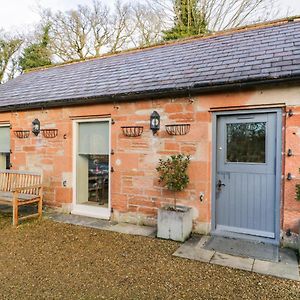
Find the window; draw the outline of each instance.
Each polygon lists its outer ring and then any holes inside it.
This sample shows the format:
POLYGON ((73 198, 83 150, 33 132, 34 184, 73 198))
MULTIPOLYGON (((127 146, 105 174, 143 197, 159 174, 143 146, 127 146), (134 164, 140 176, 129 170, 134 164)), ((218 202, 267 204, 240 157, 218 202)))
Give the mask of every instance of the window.
POLYGON ((0 169, 9 169, 10 167, 10 126, 7 125, 3 126, 0 125, 0 169))
POLYGON ((231 123, 227 124, 227 153, 226 157, 228 162, 236 162, 259 163, 265 163, 266 161, 265 153, 266 135, 266 122, 250 122, 248 123, 231 123))

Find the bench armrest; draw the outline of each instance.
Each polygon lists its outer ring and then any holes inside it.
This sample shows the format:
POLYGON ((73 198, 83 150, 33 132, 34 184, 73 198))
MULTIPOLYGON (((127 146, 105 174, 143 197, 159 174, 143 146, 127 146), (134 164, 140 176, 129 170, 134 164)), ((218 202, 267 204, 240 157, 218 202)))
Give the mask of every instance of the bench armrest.
POLYGON ((38 184, 34 185, 27 186, 15 188, 11 191, 16 192, 20 192, 25 190, 38 188, 42 188, 42 185, 41 184, 38 184))

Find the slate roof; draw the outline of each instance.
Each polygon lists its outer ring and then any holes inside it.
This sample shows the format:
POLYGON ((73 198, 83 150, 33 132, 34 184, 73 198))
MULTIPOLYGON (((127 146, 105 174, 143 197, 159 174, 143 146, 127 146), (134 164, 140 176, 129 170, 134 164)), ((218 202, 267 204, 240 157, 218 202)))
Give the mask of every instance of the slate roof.
POLYGON ((94 59, 82 62, 68 64, 35 71, 20 76, 0 86, 0 110, 7 110, 19 107, 38 107, 42 105, 64 105, 74 103, 86 103, 93 99, 99 102, 103 101, 114 101, 122 99, 133 99, 138 96, 145 98, 149 96, 192 90, 199 90, 216 87, 223 88, 239 83, 257 84, 262 81, 277 81, 285 79, 290 80, 300 78, 300 19, 289 20, 284 21, 266 26, 261 26, 219 34, 215 36, 194 39, 161 46, 94 59))

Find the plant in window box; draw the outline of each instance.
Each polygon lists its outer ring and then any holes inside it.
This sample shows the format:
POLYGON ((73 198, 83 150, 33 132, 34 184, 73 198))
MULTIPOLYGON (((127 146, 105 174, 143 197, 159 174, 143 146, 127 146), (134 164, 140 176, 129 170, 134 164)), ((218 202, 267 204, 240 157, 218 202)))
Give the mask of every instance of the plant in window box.
POLYGON ((187 186, 189 182, 189 178, 187 171, 190 161, 190 157, 183 154, 179 154, 177 155, 173 155, 166 159, 160 159, 158 166, 156 169, 159 174, 159 181, 170 191, 174 193, 174 200, 173 205, 169 205, 159 209, 157 223, 158 228, 157 233, 157 237, 166 239, 170 239, 184 242, 189 236, 192 229, 192 209, 189 207, 177 205, 176 193, 184 190, 187 186))

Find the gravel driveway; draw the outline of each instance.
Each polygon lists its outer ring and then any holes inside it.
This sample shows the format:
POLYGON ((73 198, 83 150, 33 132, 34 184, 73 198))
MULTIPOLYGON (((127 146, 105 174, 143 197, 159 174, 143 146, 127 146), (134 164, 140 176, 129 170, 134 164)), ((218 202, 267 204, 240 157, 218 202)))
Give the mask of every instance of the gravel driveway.
POLYGON ((176 299, 300 299, 300 283, 287 280, 283 280, 219 266, 173 257, 172 254, 180 244, 151 238, 134 236, 52 222, 48 220, 28 222, 15 229, 10 224, 11 220, 0 214, 0 299, 176 299))

